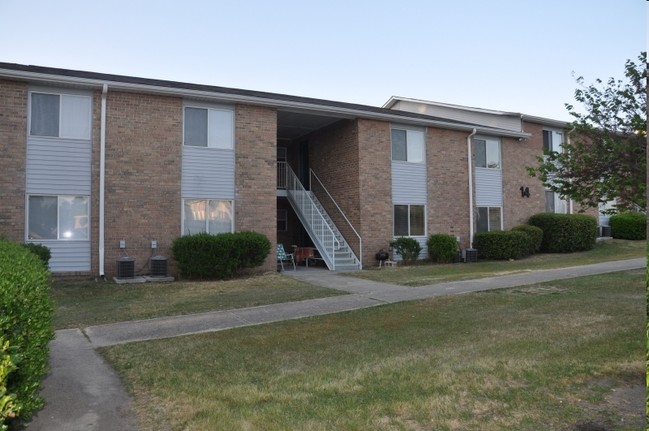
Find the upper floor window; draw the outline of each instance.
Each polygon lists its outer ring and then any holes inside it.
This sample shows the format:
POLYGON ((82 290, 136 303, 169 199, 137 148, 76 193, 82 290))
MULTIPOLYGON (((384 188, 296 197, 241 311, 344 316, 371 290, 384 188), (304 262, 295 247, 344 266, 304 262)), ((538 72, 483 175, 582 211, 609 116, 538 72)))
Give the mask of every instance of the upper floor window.
POLYGON ((543 130, 543 148, 545 153, 552 152, 562 152, 563 133, 559 131, 553 130, 543 130))
POLYGON ((234 114, 231 109, 223 108, 215 108, 185 107, 184 114, 184 145, 202 147, 229 149, 233 149, 234 133, 234 114))
POLYGON ((423 163, 425 155, 425 141, 424 132, 421 130, 405 129, 393 128, 391 131, 392 153, 392 161, 404 161, 414 163, 423 163))
POLYGON ((483 168, 500 169, 501 167, 501 161, 500 140, 493 138, 478 138, 474 139, 475 149, 475 167, 483 168))
POLYGON ((90 96, 66 94, 55 94, 39 92, 32 92, 30 100, 30 136, 35 136, 76 139, 90 139, 91 131, 91 115, 92 109, 90 96))

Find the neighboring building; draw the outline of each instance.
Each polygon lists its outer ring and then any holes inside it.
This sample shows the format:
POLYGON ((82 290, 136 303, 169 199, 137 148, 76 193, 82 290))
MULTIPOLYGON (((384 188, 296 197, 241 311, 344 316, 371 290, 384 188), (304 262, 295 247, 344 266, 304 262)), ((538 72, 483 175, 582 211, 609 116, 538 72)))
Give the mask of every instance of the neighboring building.
MULTIPOLYGON (((171 256, 170 245, 177 236, 205 231, 213 233, 254 230, 289 247, 315 245, 330 269, 345 269, 376 265, 375 253, 400 235, 415 237, 424 245, 429 234, 441 232, 458 236, 462 247, 469 247, 474 231, 507 229, 525 222, 530 215, 547 210, 570 211, 570 207, 545 191, 541 182, 528 176, 525 167, 534 165, 545 144, 554 146, 564 131, 562 122, 507 113, 393 97, 383 108, 254 91, 23 65, 0 63, 0 234, 14 241, 42 243, 52 249, 51 270, 60 273, 116 276, 117 260, 128 253, 145 272, 151 255, 171 256)), ((268 256, 267 269, 275 268, 275 256, 268 256)))

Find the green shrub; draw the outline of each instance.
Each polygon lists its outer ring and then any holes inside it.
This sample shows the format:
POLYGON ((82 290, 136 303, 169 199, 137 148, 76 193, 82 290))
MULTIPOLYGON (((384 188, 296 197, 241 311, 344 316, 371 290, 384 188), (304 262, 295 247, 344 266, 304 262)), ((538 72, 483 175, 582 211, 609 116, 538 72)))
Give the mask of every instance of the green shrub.
POLYGON ((452 235, 439 233, 441 234, 434 234, 430 235, 427 241, 428 255, 430 259, 436 262, 452 262, 455 257, 457 256, 458 248, 456 237, 452 235))
POLYGON ((33 253, 39 257, 39 258, 44 264, 46 268, 48 267, 50 258, 51 258, 51 253, 49 248, 41 244, 33 243, 28 243, 23 245, 33 253))
POLYGON ((613 238, 632 240, 644 240, 648 237, 646 236, 647 226, 647 219, 646 214, 630 212, 616 214, 611 216, 609 222, 611 229, 611 234, 613 238))
POLYGON ((517 259, 529 255, 530 243, 529 238, 526 233, 519 231, 492 231, 490 232, 479 232, 474 235, 473 245, 478 251, 478 257, 481 259, 491 259, 500 260, 517 259))
POLYGON ((4 425, 7 421, 16 417, 19 412, 15 402, 15 395, 7 393, 7 383, 9 375, 17 368, 13 363, 10 355, 8 351, 9 347, 9 341, 5 341, 3 337, 0 337, 0 431, 4 431, 7 430, 7 425, 4 425))
POLYGON ((543 240, 540 251, 552 253, 568 253, 589 250, 595 246, 597 235, 597 222, 594 217, 582 214, 567 214, 542 213, 534 215, 530 218, 528 224, 541 228, 543 232, 543 240))
POLYGON ((422 248, 418 241, 413 238, 407 237, 399 237, 391 242, 390 244, 393 248, 395 253, 401 256, 403 262, 407 264, 416 261, 420 253, 422 248))
POLYGON ((536 253, 540 251, 543 239, 543 231, 539 227, 526 224, 512 228, 513 231, 519 231, 523 232, 528 235, 528 239, 529 245, 528 254, 532 254, 536 253))
POLYGON ((4 364, 10 369, 6 382, 6 393, 13 397, 15 419, 9 419, 9 423, 28 420, 44 403, 39 394, 39 387, 47 369, 48 353, 48 343, 53 337, 52 321, 53 307, 49 293, 49 273, 37 256, 18 244, 0 240, 0 340, 10 343, 8 351, 12 363, 17 367, 11 372, 12 365, 4 364))
POLYGON ((264 235, 254 232, 245 231, 234 233, 224 233, 215 235, 204 233, 180 237, 175 240, 172 245, 173 258, 177 261, 180 275, 185 278, 192 279, 223 279, 230 278, 243 269, 261 266, 271 250, 271 243, 264 235))

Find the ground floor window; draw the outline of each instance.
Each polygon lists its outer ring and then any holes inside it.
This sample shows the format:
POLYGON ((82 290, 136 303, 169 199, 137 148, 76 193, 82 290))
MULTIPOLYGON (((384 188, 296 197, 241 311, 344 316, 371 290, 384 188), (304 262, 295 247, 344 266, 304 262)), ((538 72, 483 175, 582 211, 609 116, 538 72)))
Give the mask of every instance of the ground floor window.
POLYGON ((213 234, 233 232, 233 201, 225 200, 199 199, 185 199, 183 206, 183 235, 188 235, 207 232, 213 234))
POLYGON ((28 200, 28 239, 33 240, 89 240, 89 196, 45 196, 29 195, 28 200))
POLYGON ((425 205, 394 205, 394 236, 425 236, 425 205))
POLYGON ((285 209, 278 209, 277 212, 277 230, 281 232, 283 232, 287 231, 287 210, 285 209))
POLYGON ((563 214, 567 213, 567 201, 560 198, 559 194, 555 192, 546 190, 545 193, 546 201, 545 208, 546 212, 558 213, 563 214))
POLYGON ((501 207, 477 207, 477 232, 498 231, 502 230, 502 211, 501 207))

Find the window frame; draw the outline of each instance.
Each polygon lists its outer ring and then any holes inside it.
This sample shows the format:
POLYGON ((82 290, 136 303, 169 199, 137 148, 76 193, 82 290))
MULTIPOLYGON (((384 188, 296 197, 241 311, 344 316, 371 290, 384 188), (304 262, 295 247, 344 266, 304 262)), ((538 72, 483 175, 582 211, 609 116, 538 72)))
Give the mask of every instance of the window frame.
POLYGON ((473 138, 474 166, 475 168, 484 169, 502 170, 502 143, 501 139, 497 137, 483 136, 477 136, 473 138), (488 147, 488 143, 494 143, 497 145, 498 165, 497 167, 490 167, 489 164, 488 156, 490 153, 488 147), (485 161, 484 166, 478 166, 478 142, 484 142, 485 150, 485 158, 484 156, 485 161))
POLYGON ((542 129, 543 152, 546 154, 552 152, 563 153, 563 138, 564 134, 563 130, 547 128, 542 129), (555 136, 560 135, 559 142, 555 142, 555 136))
MULTIPOLYGON (((90 141, 92 138, 93 104, 93 96, 87 92, 77 91, 57 91, 56 89, 42 88, 35 87, 28 90, 27 123, 27 134, 28 138, 47 139, 90 141), (58 128, 57 135, 44 135, 32 133, 33 119, 33 94, 52 96, 58 96, 58 113, 57 124, 58 128), (67 116, 68 109, 64 109, 65 105, 64 101, 66 97, 69 98, 82 98, 87 99, 88 103, 87 120, 82 128, 84 132, 83 136, 78 136, 65 134, 64 120, 67 116)), ((79 116, 72 113, 69 118, 76 118, 79 116)))
POLYGON ((181 200, 181 236, 185 236, 200 233, 208 233, 212 234, 227 233, 234 233, 235 215, 235 201, 230 199, 210 198, 194 198, 188 197, 181 200), (210 220, 206 213, 204 230, 197 232, 186 232, 186 212, 185 210, 187 201, 200 201, 206 203, 205 211, 207 214, 207 208, 211 202, 228 202, 230 205, 231 218, 230 223, 230 230, 226 232, 209 232, 210 220))
POLYGON ((390 126, 391 160, 394 162, 423 164, 426 163, 426 134, 425 129, 395 125, 390 126), (395 159, 395 144, 393 135, 394 131, 400 131, 405 132, 405 160, 399 159, 395 159), (420 159, 415 156, 415 152, 413 147, 417 144, 414 140, 412 143, 412 147, 409 143, 414 134, 421 134, 421 151, 417 151, 418 155, 420 159), (414 154, 411 159, 410 154, 414 154))
POLYGON ((280 232, 287 232, 288 230, 288 211, 285 209, 277 209, 277 231, 280 232), (280 223, 283 223, 283 226, 280 225, 280 223))
POLYGON ((183 104, 183 121, 182 125, 183 133, 182 138, 183 146, 215 150, 233 150, 235 145, 235 109, 229 106, 202 104, 200 103, 188 102, 183 104), (206 146, 188 144, 186 131, 187 119, 187 109, 197 109, 206 110, 207 114, 207 128, 205 132, 206 136, 206 146), (229 124, 227 134, 228 142, 224 146, 220 140, 211 139, 216 136, 211 131, 212 127, 216 127, 212 123, 211 119, 214 118, 209 114, 218 112, 227 113, 229 116, 229 124))
POLYGON ((91 197, 88 195, 53 195, 34 193, 26 195, 25 210, 25 241, 39 242, 54 241, 78 241, 89 242, 91 239, 91 197), (30 198, 56 198, 56 238, 38 238, 32 237, 31 226, 32 215, 30 209, 30 198), (62 199, 74 199, 81 198, 86 200, 85 204, 86 210, 85 214, 77 217, 86 217, 85 232, 85 238, 66 237, 65 235, 61 235, 62 231, 61 226, 61 213, 62 199))
POLYGON ((427 209, 425 204, 416 204, 394 203, 393 206, 393 237, 426 237, 427 227, 427 209), (412 207, 421 207, 423 212, 423 233, 419 234, 412 234, 412 228, 413 214, 411 210, 412 207), (404 235, 405 234, 397 234, 396 230, 397 216, 397 207, 407 207, 407 227, 408 233, 404 235))
POLYGON ((477 206, 476 211, 475 228, 476 232, 485 232, 500 231, 504 230, 503 210, 503 206, 477 206), (480 212, 481 209, 487 209, 487 231, 479 229, 480 226, 479 221, 480 217, 481 219, 480 212), (499 225, 496 230, 492 226, 491 211, 496 209, 499 211, 499 225))

